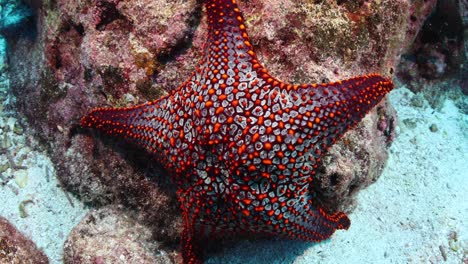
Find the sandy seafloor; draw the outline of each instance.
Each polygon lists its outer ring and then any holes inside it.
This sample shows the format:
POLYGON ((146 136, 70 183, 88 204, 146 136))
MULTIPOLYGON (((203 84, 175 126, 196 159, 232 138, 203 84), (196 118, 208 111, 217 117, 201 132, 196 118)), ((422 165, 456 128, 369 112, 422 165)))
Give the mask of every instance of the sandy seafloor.
POLYGON ((0 148, 6 148, 5 144, 9 144, 7 154, 0 154, 0 168, 7 164, 11 167, 10 157, 15 165, 25 167, 25 169, 14 169, 10 168, 0 173, 0 216, 7 218, 12 223, 24 234, 33 240, 39 248, 42 248, 52 263, 62 263, 62 248, 69 232, 81 219, 88 212, 79 201, 70 194, 68 200, 55 175, 55 171, 52 162, 45 152, 34 149, 31 145, 37 145, 37 140, 30 135, 27 128, 22 128, 19 132, 18 127, 22 127, 20 123, 21 116, 14 111, 14 103, 15 99, 9 91, 9 82, 6 75, 7 65, 5 55, 5 46, 4 39, 0 37, 0 140, 0 148), (27 217, 21 217, 20 204, 23 204, 27 217))
MULTIPOLYGON (((409 100, 415 95, 405 87, 391 91, 389 98, 397 110, 399 118, 397 137, 390 149, 390 155, 386 168, 378 181, 359 194, 357 208, 350 216, 352 224, 348 231, 339 231, 329 240, 316 244, 285 240, 245 241, 232 248, 227 248, 208 259, 208 263, 457 263, 468 263, 468 116, 463 114, 450 100, 446 100, 441 110, 434 110, 425 101, 423 107, 412 107, 409 100), (437 132, 432 132, 429 128, 433 123, 438 127, 437 132)), ((21 118, 11 107, 14 99, 9 92, 8 81, 5 77, 4 51, 0 50, 0 96, 2 104, 0 115, 0 144, 10 144, 9 152, 14 161, 26 169, 6 169, 0 175, 0 216, 6 217, 22 232, 32 239, 50 258, 51 263, 61 263, 62 248, 67 235, 87 212, 82 203, 74 198, 70 202, 56 179, 52 163, 46 153, 31 148, 26 142, 33 140, 26 129, 14 132, 21 118), (19 208, 21 203, 27 200, 34 201, 25 205, 28 216, 21 218, 19 208)), ((0 166, 9 163, 7 155, 0 154, 0 166)))

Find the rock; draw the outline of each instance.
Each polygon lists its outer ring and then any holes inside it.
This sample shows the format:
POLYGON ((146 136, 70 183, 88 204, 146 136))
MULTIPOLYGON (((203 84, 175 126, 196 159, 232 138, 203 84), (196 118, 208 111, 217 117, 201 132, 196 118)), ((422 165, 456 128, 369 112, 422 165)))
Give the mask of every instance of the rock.
POLYGON ((15 183, 19 186, 17 187, 23 188, 27 185, 28 177, 28 171, 24 170, 19 170, 15 172, 15 183))
POLYGON ((456 102, 460 109, 466 109, 466 103, 463 102, 463 97, 468 94, 468 84, 467 80, 468 72, 467 37, 466 30, 468 22, 467 7, 466 1, 447 0, 445 1, 438 1, 431 15, 424 24, 417 36, 414 42, 405 52, 398 67, 397 76, 408 88, 414 92, 421 92, 433 108, 439 108, 445 100, 447 95, 456 102))
POLYGON ((24 131, 22 126, 20 124, 16 123, 13 129, 13 132, 17 135, 22 135, 24 131))
POLYGON ((11 263, 15 264, 26 263, 31 263, 44 264, 49 263, 47 256, 30 240, 18 231, 9 221, 2 217, 0 217, 0 263, 11 263))
MULTIPOLYGON (((178 240, 180 229, 180 216, 174 193, 175 189, 166 173, 148 157, 123 143, 107 139, 95 140, 92 134, 77 128, 78 119, 95 106, 124 106, 129 101, 142 102, 155 99, 177 87, 194 69, 200 57, 207 26, 202 10, 202 2, 193 0, 159 1, 148 0, 136 1, 101 0, 97 1, 28 1, 36 6, 37 33, 34 39, 19 36, 8 39, 10 47, 11 84, 18 99, 17 104, 39 136, 47 143, 59 176, 65 186, 87 203, 100 206, 115 202, 140 212, 157 239, 173 242, 178 240)), ((392 75, 400 54, 413 39, 419 27, 417 22, 425 20, 430 6, 436 0, 418 0, 342 1, 342 5, 329 0, 320 2, 284 0, 280 1, 254 0, 239 1, 254 46, 260 59, 274 76, 294 83, 331 81, 371 72, 379 72, 385 75, 392 75)), ((376 109, 370 114, 368 124, 355 129, 352 149, 348 146, 350 139, 341 141, 321 166, 330 169, 317 176, 324 193, 339 191, 339 196, 351 195, 342 201, 335 196, 323 196, 322 200, 330 209, 346 207, 352 200, 352 196, 360 189, 376 179, 386 158, 386 149, 393 137, 395 115, 385 111, 391 108, 382 103, 383 114, 376 109), (358 161, 359 166, 354 168, 344 161, 358 161), (358 172, 370 175, 361 175, 361 180, 354 179, 358 172), (361 134, 368 140, 356 140, 361 134), (344 155, 338 152, 342 149, 349 149, 344 155), (368 162, 369 157, 377 160, 368 162)))
POLYGON ((420 108, 424 106, 424 98, 421 94, 418 94, 414 95, 411 99, 410 104, 411 102, 411 106, 415 107, 420 108))
POLYGON ((175 263, 175 254, 167 252, 161 249, 159 245, 152 240, 152 234, 151 230, 140 223, 131 216, 116 208, 107 207, 99 210, 95 210, 88 213, 76 227, 70 233, 64 245, 64 263, 147 263, 162 264, 175 263))
POLYGON ((410 118, 402 120, 403 123, 407 128, 412 129, 416 128, 417 126, 417 121, 414 119, 408 119, 410 118))
POLYGON ((125 144, 116 145, 111 141, 94 140, 88 135, 78 134, 72 138, 71 144, 61 158, 54 155, 55 160, 61 180, 71 189, 79 195, 84 202, 100 206, 111 203, 124 204, 132 210, 141 211, 145 216, 141 218, 147 223, 154 226, 154 238, 174 243, 179 237, 179 231, 182 225, 178 205, 175 196, 175 189, 163 170, 148 157, 140 153, 134 148, 125 144))
POLYGON ((377 1, 337 1, 342 3, 337 5, 334 1, 320 1, 319 5, 310 1, 250 1, 241 6, 246 18, 253 44, 258 47, 257 51, 260 55, 261 60, 270 72, 275 76, 294 83, 302 83, 332 81, 371 72, 378 72, 384 75, 392 75, 398 62, 400 55, 412 42, 423 22, 413 22, 411 17, 424 22, 437 0, 422 0, 412 1, 402 0, 390 1, 384 0, 377 1))
POLYGON ((317 198, 320 204, 326 208, 331 208, 332 211, 341 210, 348 212, 352 211, 355 206, 355 197, 357 193, 377 180, 380 176, 386 164, 388 158, 388 154, 387 150, 395 136, 395 128, 398 121, 395 110, 387 101, 383 101, 376 107, 376 111, 373 111, 364 118, 356 128, 347 132, 338 144, 332 146, 327 154, 324 156, 323 161, 319 166, 318 175, 314 178, 315 182, 312 186, 318 194, 317 198))

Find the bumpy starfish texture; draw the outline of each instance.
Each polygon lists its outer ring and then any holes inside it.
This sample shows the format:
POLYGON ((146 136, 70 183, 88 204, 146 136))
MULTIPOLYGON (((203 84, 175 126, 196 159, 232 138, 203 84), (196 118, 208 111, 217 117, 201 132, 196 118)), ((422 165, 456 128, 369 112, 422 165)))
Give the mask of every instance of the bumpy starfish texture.
POLYGON ((392 81, 376 74, 367 75, 327 84, 313 84, 293 85, 282 82, 272 77, 258 61, 248 37, 241 13, 235 0, 205 0, 208 25, 207 40, 199 66, 181 86, 169 95, 155 101, 134 107, 113 109, 99 108, 92 111, 80 121, 82 126, 94 128, 111 135, 118 135, 138 144, 154 155, 173 177, 178 187, 177 193, 183 215, 184 227, 182 239, 182 255, 185 263, 200 263, 200 237, 209 237, 227 232, 233 233, 266 235, 311 241, 319 241, 330 237, 336 229, 347 229, 351 222, 343 212, 329 214, 314 204, 313 194, 310 187, 317 165, 325 151, 350 128, 357 124, 393 87, 392 81))

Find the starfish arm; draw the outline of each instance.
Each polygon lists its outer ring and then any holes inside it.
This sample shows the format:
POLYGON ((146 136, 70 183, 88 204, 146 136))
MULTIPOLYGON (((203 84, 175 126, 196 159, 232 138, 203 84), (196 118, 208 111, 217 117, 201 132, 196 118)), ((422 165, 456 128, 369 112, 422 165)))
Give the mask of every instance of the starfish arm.
POLYGON ((176 144, 181 144, 176 141, 179 132, 174 129, 174 125, 176 117, 170 109, 175 105, 174 96, 166 96, 156 101, 131 107, 119 108, 98 108, 94 109, 81 119, 81 126, 87 128, 92 128, 111 136, 117 136, 122 137, 133 143, 135 143, 157 157, 161 163, 166 164, 169 158, 173 156, 173 150, 176 144))
POLYGON ((329 238, 334 233, 336 229, 348 229, 350 225, 350 221, 346 214, 342 212, 337 212, 331 215, 326 213, 320 208, 314 206, 309 199, 309 202, 299 203, 295 205, 287 206, 287 208, 283 214, 279 213, 282 217, 278 219, 277 229, 276 230, 280 236, 314 242, 318 242, 329 238))
POLYGON ((190 264, 201 264, 202 262, 200 255, 199 256, 200 249, 199 247, 200 243, 197 238, 193 229, 193 218, 192 221, 183 209, 184 228, 182 232, 181 243, 181 251, 183 259, 183 263, 190 264))
POLYGON ((181 244, 182 242, 181 248, 183 263, 190 264, 200 264, 203 262, 200 258, 199 253, 200 249, 197 248, 197 247, 199 243, 193 241, 195 237, 193 233, 189 233, 189 229, 188 231, 185 227, 182 233, 181 244))
POLYGON ((302 138, 310 144, 310 146, 315 153, 314 157, 318 158, 348 130, 358 124, 367 113, 383 99, 385 95, 393 89, 393 82, 389 79, 383 77, 377 74, 370 74, 332 83, 296 86, 296 92, 292 95, 293 104, 292 108, 298 110, 299 114, 294 124, 298 124, 293 129, 298 129, 297 138, 302 138), (302 135, 300 131, 304 131, 302 135))
POLYGON ((338 229, 348 229, 350 225, 350 221, 346 214, 342 212, 337 212, 333 214, 328 214, 320 208, 314 206, 311 201, 307 202, 300 202, 308 200, 304 198, 300 200, 289 200, 286 206, 282 207, 276 207, 276 209, 269 212, 262 212, 263 216, 259 217, 260 221, 256 221, 255 225, 250 232, 255 233, 264 233, 273 236, 280 236, 284 238, 294 239, 306 241, 317 242, 327 239, 338 229))
MULTIPOLYGON (((248 68, 259 71, 263 68, 258 61, 246 29, 245 23, 241 12, 238 7, 236 0, 206 0, 205 5, 207 12, 208 27, 205 53, 205 57, 209 63, 210 69, 220 71, 224 70, 225 76, 233 76, 248 68), (228 69, 231 74, 228 74, 228 69)), ((218 81, 221 78, 217 77, 218 81)))
MULTIPOLYGON (((306 195, 294 197, 263 195, 261 193, 262 199, 249 194, 247 199, 245 194, 232 199, 231 199, 227 193, 218 198, 218 202, 210 202, 196 205, 182 202, 185 206, 181 207, 187 209, 184 215, 191 216, 190 219, 197 219, 192 223, 204 223, 197 228, 198 236, 213 238, 231 234, 254 234, 270 236, 280 236, 284 238, 295 239, 314 242, 322 241, 328 238, 338 229, 348 229, 350 225, 350 221, 346 214, 342 212, 337 212, 332 214, 328 214, 320 208, 313 205, 312 200, 306 195), (205 214, 198 215, 198 212, 204 212, 210 210, 217 215, 215 218, 209 217, 207 219, 205 214), (222 203, 230 204, 229 207, 223 208, 222 203), (225 201, 219 204, 219 200, 225 201)), ((301 187, 301 189, 307 189, 309 185, 301 187)), ((196 193, 203 195, 203 191, 196 193)))

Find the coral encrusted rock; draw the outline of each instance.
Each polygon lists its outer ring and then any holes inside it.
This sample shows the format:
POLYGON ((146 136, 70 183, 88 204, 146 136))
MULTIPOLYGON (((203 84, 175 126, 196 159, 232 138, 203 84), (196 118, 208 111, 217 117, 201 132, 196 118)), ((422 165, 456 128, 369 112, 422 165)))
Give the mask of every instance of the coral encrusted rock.
POLYGON ((6 218, 0 217, 0 263, 10 263, 14 264, 29 263, 45 264, 49 263, 47 256, 42 252, 44 251, 38 249, 36 245, 29 239, 19 232, 6 218))
POLYGON ((152 240, 152 234, 151 230, 141 224, 132 216, 125 213, 117 208, 106 207, 99 210, 89 212, 82 220, 72 231, 69 235, 64 245, 64 263, 140 263, 145 264, 156 263, 175 263, 176 255, 160 249, 158 244, 152 240))
POLYGON ((388 101, 384 101, 376 106, 376 110, 367 115, 355 129, 349 133, 345 134, 340 143, 331 147, 328 153, 324 156, 323 161, 319 166, 319 172, 316 177, 316 182, 312 186, 318 194, 319 202, 326 208, 330 208, 334 210, 352 211, 356 205, 354 196, 362 189, 368 186, 379 178, 386 164, 388 156, 387 150, 395 136, 395 129, 397 122, 397 116, 394 108, 388 101))
MULTIPOLYGON (((177 241, 181 223, 174 192, 174 187, 164 171, 148 157, 138 154, 127 145, 105 138, 97 139, 88 131, 81 130, 77 125, 79 119, 93 107, 133 105, 155 99, 174 89, 185 80, 194 69, 200 58, 207 27, 202 10, 202 1, 190 0, 157 1, 151 0, 130 1, 114 0, 83 1, 61 0, 31 1, 35 5, 36 23, 31 32, 9 39, 9 52, 11 83, 18 100, 18 109, 25 115, 37 134, 48 147, 63 185, 87 203, 96 207, 116 202, 142 214, 143 223, 151 229, 155 238, 173 243, 177 241)), ((392 75, 400 54, 414 37, 435 0, 323 1, 297 0, 241 0, 239 4, 259 59, 273 75, 285 81, 296 83, 328 82, 372 72, 392 75)), ((394 114, 383 102, 381 110, 374 109, 366 120, 336 145, 322 164, 323 172, 315 180, 324 195, 319 199, 329 208, 348 208, 357 190, 377 179, 386 161, 386 150, 392 139, 394 114), (360 166, 350 166, 350 162, 356 162, 360 166)))
POLYGON ((443 1, 438 1, 436 6, 430 16, 423 25, 412 45, 410 45, 403 55, 396 74, 400 81, 405 84, 408 88, 414 92, 421 92, 426 99, 434 108, 438 109, 442 107, 447 96, 453 100, 459 108, 466 112, 467 106, 464 98, 468 93, 468 28, 468 5, 467 1, 448 0, 443 1))

